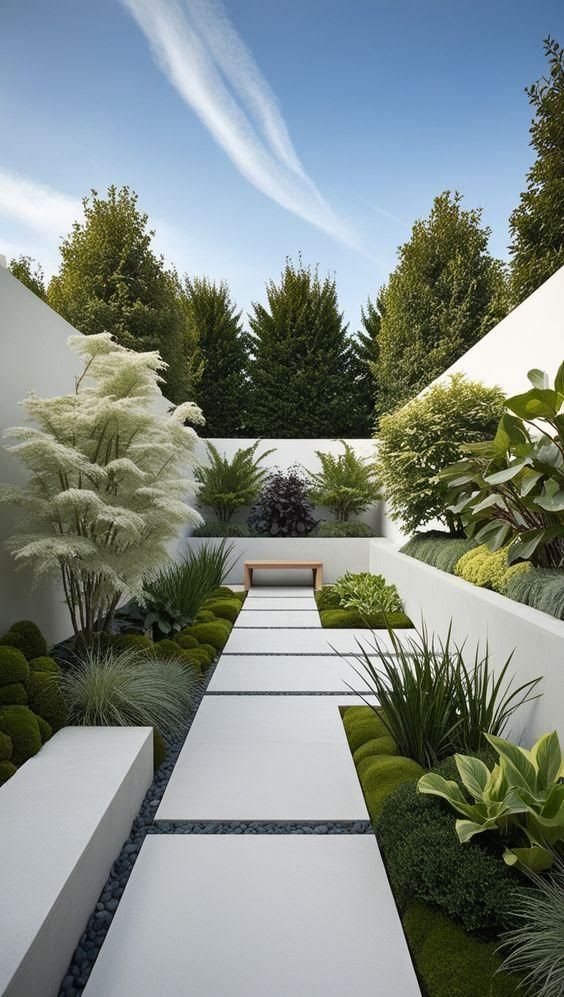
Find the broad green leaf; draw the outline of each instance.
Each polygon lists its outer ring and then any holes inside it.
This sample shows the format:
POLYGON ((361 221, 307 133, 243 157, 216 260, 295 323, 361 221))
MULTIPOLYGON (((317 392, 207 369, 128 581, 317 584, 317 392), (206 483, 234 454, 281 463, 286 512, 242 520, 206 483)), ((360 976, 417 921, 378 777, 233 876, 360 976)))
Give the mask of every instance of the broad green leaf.
POLYGON ((527 376, 534 388, 543 389, 548 385, 548 375, 543 371, 539 369, 532 369, 528 372, 527 376))
POLYGON ((536 787, 536 772, 534 764, 530 760, 526 751, 500 737, 488 733, 484 735, 500 756, 500 765, 508 780, 509 788, 522 787, 534 791, 536 787))
POLYGON ((558 370, 555 377, 554 386, 555 389, 564 400, 564 360, 558 370))
POLYGON ((509 409, 521 418, 528 420, 534 420, 538 418, 552 418, 556 415, 559 405, 557 393, 551 389, 532 388, 527 392, 507 399, 506 404, 509 409))
POLYGON ((534 503, 541 508, 550 512, 559 512, 564 511, 564 488, 552 495, 546 495, 534 498, 534 503))
POLYGON ((537 483, 543 476, 542 472, 533 470, 532 468, 526 468, 523 472, 521 483, 520 492, 521 496, 526 496, 530 493, 537 483))
POLYGON ((456 754, 455 761, 463 783, 476 800, 480 800, 487 785, 490 778, 490 772, 486 765, 478 758, 456 754))
POLYGON ((463 814, 468 816, 472 814, 473 809, 472 805, 467 802, 458 784, 453 781, 447 780, 435 773, 428 773, 419 779, 417 786, 418 792, 431 795, 436 795, 446 799, 449 804, 463 814))
POLYGON ((508 552, 507 560, 509 565, 520 559, 524 560, 528 560, 534 552, 539 544, 543 541, 546 532, 543 528, 537 530, 527 531, 521 534, 521 539, 512 544, 508 552))
POLYGON ((501 524, 496 520, 487 523, 476 535, 476 539, 481 543, 486 543, 492 551, 498 550, 504 546, 511 534, 511 529, 508 524, 501 524))
POLYGON ((479 823, 469 820, 456 820, 455 825, 455 829, 461 843, 466 843, 475 835, 491 829, 495 827, 495 820, 479 823))
POLYGON ((486 476, 485 481, 491 485, 501 484, 516 477, 530 461, 528 460, 522 460, 502 470, 486 476))
POLYGON ((553 863, 553 853, 549 850, 540 846, 536 845, 528 848, 521 848, 507 849, 504 853, 503 857, 506 864, 534 872, 540 873, 550 869, 553 863))

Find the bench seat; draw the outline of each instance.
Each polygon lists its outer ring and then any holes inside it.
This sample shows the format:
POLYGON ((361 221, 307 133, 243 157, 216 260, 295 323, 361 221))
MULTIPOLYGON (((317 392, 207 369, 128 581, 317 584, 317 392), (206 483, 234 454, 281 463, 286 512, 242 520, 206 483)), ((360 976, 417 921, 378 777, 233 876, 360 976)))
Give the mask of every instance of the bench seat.
POLYGON ((297 559, 284 560, 257 559, 244 561, 244 590, 248 592, 252 585, 253 571, 257 569, 281 570, 296 569, 307 569, 312 571, 313 575, 313 582, 315 589, 321 589, 323 582, 323 562, 318 560, 307 560, 297 559))

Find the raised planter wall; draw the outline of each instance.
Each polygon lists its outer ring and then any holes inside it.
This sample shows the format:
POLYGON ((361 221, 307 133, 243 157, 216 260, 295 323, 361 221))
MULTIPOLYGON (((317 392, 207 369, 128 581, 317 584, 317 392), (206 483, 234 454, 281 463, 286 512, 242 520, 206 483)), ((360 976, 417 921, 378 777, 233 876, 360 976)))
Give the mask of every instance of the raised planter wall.
POLYGON ((397 586, 408 614, 417 626, 423 618, 428 629, 444 637, 451 621, 453 636, 459 644, 466 639, 469 650, 473 652, 477 641, 484 648, 487 640, 492 662, 501 666, 513 651, 511 670, 515 687, 530 679, 544 676, 540 688, 542 696, 528 707, 519 710, 509 732, 514 739, 527 745, 549 730, 557 729, 564 738, 564 622, 493 592, 480 588, 401 553, 395 544, 385 539, 369 540, 369 570, 383 575, 397 586))
MULTIPOLYGON (((360 572, 369 570, 369 550, 370 540, 365 538, 337 539, 311 538, 230 538, 227 542, 233 545, 236 562, 226 579, 226 584, 243 584, 243 563, 245 559, 303 559, 322 560, 324 567, 324 583, 334 583, 345 571, 360 572)), ((257 585, 312 584, 312 577, 309 571, 260 570, 255 572, 252 584, 257 585)), ((207 541, 202 538, 189 537, 187 542, 190 547, 196 549, 204 543, 221 541, 207 541)))

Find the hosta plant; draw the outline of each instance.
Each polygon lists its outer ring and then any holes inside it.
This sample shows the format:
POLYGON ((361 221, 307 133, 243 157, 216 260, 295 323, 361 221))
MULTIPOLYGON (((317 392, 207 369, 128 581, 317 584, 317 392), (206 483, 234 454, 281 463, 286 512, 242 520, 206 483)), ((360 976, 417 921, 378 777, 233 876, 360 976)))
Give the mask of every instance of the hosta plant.
POLYGON ((261 466, 261 461, 274 452, 273 448, 256 455, 260 440, 246 448, 239 448, 230 461, 226 455, 221 455, 212 442, 206 441, 208 465, 198 465, 193 472, 199 486, 198 497, 200 505, 212 507, 218 520, 223 523, 228 522, 237 509, 250 504, 255 500, 268 473, 268 468, 261 466))
POLYGON ((535 872, 551 868, 555 851, 564 849, 564 762, 557 733, 553 732, 542 736, 530 751, 490 734, 484 735, 500 756, 492 771, 479 759, 456 754, 456 763, 460 777, 468 796, 463 793, 459 785, 434 773, 428 773, 419 780, 418 791, 444 798, 464 819, 456 819, 456 831, 462 844, 469 841, 476 835, 489 831, 499 833, 505 845, 504 860, 510 865, 535 872))
POLYGON ((395 585, 386 583, 385 577, 367 572, 355 573, 347 572, 333 585, 333 591, 339 598, 341 607, 358 610, 361 616, 369 617, 379 613, 395 613, 403 610, 403 606, 395 585))
POLYGON ((564 562, 564 362, 557 372, 553 388, 546 387, 547 376, 537 369, 528 373, 533 388, 506 401, 507 412, 502 416, 493 441, 462 446, 463 459, 442 470, 438 476, 447 489, 447 502, 451 515, 459 516, 467 534, 480 544, 485 542, 493 551, 509 544, 508 563, 528 559, 539 566, 560 567, 564 562))
POLYGON ((334 514, 338 521, 347 521, 351 515, 357 515, 365 511, 368 507, 381 498, 376 477, 376 471, 374 459, 358 457, 350 445, 341 440, 345 452, 336 456, 330 453, 315 451, 322 467, 320 472, 309 472, 309 497, 315 505, 328 507, 334 514))

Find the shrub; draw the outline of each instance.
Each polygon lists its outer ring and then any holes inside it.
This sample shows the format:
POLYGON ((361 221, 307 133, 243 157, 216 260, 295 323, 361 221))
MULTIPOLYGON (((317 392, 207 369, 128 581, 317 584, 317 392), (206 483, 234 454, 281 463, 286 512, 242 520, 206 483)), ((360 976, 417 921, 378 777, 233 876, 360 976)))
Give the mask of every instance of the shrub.
POLYGON ((156 771, 165 760, 166 756, 166 747, 162 736, 158 729, 154 726, 153 731, 153 763, 154 771, 156 771))
POLYGON ((178 661, 148 658, 146 654, 132 648, 118 652, 110 650, 104 653, 87 650, 78 658, 73 668, 64 673, 61 680, 69 711, 69 723, 91 726, 155 726, 165 735, 176 735, 181 731, 195 686, 195 676, 178 661))
POLYGON ((530 562, 508 565, 507 561, 508 547, 502 548, 495 552, 491 552, 485 544, 464 553, 455 565, 454 574, 472 583, 504 594, 511 579, 517 575, 521 575, 531 570, 530 562))
POLYGON ((199 647, 186 652, 187 656, 193 664, 197 667, 200 672, 205 672, 210 665, 215 656, 215 652, 212 658, 209 654, 202 646, 199 647))
POLYGON ((12 753, 12 743, 11 738, 6 734, 0 731, 0 761, 10 760, 12 753))
POLYGON ((36 714, 46 720, 54 733, 64 726, 67 716, 67 707, 59 686, 58 676, 40 671, 31 672, 28 688, 29 706, 36 714))
POLYGON ((378 534, 367 524, 359 521, 325 521, 318 524, 310 533, 310 537, 327 538, 364 538, 374 537, 378 534))
POLYGON ((369 706, 353 707, 346 708, 343 714, 343 723, 352 754, 362 745, 372 739, 388 736, 388 730, 379 713, 369 706))
POLYGON ((387 584, 383 576, 369 572, 353 573, 347 571, 332 587, 339 597, 341 607, 358 610, 361 616, 368 617, 375 613, 390 612, 400 612, 404 609, 396 587, 392 584, 387 584))
POLYGON ((201 609, 195 618, 194 623, 207 623, 212 622, 215 618, 214 614, 211 610, 201 609))
POLYGON ((437 473, 459 458, 459 445, 488 439, 493 435, 503 410, 504 397, 500 389, 485 387, 482 383, 469 381, 461 374, 454 374, 446 381, 435 385, 394 413, 382 416, 379 423, 377 465, 381 485, 389 503, 392 517, 402 523, 407 532, 415 531, 434 519, 442 521, 451 532, 460 532, 460 524, 456 515, 447 508, 445 483, 436 479, 437 473))
POLYGON ((252 503, 259 493, 261 485, 268 474, 268 469, 259 465, 261 461, 274 452, 274 448, 255 455, 261 441, 257 440, 254 444, 246 448, 238 448, 230 462, 224 454, 223 458, 212 442, 206 441, 206 445, 209 464, 196 466, 194 470, 194 477, 199 486, 198 499, 200 505, 212 507, 220 523, 227 523, 238 508, 252 503))
POLYGON ((373 738, 363 743, 353 754, 353 759, 356 766, 364 759, 370 757, 380 755, 397 755, 397 746, 393 740, 388 734, 380 737, 373 738))
POLYGON ((321 624, 325 628, 339 629, 358 628, 369 628, 374 630, 392 628, 412 628, 412 622, 403 612, 391 613, 379 613, 363 616, 355 609, 329 609, 320 611, 321 624))
POLYGON ((207 643, 214 647, 217 651, 221 651, 225 645, 229 636, 231 629, 231 625, 226 620, 216 620, 210 623, 197 624, 189 628, 189 634, 197 638, 200 644, 207 643))
POLYGON ((468 936, 461 927, 455 924, 438 911, 417 902, 411 902, 403 915, 403 927, 411 949, 418 974, 429 997, 514 997, 519 980, 500 971, 501 960, 496 953, 496 944, 468 936))
POLYGON ((401 552, 417 559, 427 564, 449 573, 454 573, 455 565, 464 554, 476 547, 476 541, 466 538, 454 538, 445 532, 437 531, 430 531, 414 534, 406 544, 401 548, 401 552))
POLYGON ((320 612, 327 609, 334 609, 340 607, 340 598, 332 585, 325 585, 314 593, 317 607, 320 612))
POLYGON ((22 652, 15 648, 7 646, 0 646, 0 685, 9 685, 15 683, 22 683, 26 685, 29 679, 29 666, 22 652))
POLYGON ((205 607, 211 614, 217 618, 227 619, 229 622, 234 623, 238 616, 241 609, 241 604, 239 600, 230 600, 223 598, 218 599, 210 599, 205 603, 205 607))
POLYGON ((358 515, 381 498, 376 480, 376 469, 373 459, 358 457, 350 445, 341 440, 345 452, 337 456, 319 451, 315 451, 322 467, 320 472, 309 472, 309 496, 314 505, 327 506, 339 521, 347 521, 351 515, 358 515))
POLYGON ((168 639, 164 639, 155 643, 151 643, 150 648, 147 652, 152 659, 156 658, 164 661, 171 660, 183 660, 183 648, 174 640, 168 639))
POLYGON ((0 731, 8 736, 12 742, 12 755, 11 760, 17 767, 37 753, 41 746, 41 736, 37 718, 31 710, 24 705, 8 705, 0 708, 0 731))
POLYGON ((210 521, 194 529, 192 536, 202 538, 248 538, 256 535, 255 531, 245 524, 235 523, 234 522, 222 523, 218 521, 210 521))
POLYGON ((247 524, 261 535, 277 537, 295 537, 308 535, 316 524, 313 515, 313 508, 307 496, 307 482, 296 468, 291 468, 285 473, 279 471, 272 474, 263 488, 257 503, 251 511, 247 524))
MULTIPOLYGON (((199 646, 199 641, 185 630, 182 630, 177 636, 174 641, 178 646, 185 650, 195 649, 199 646)), ((159 642, 161 643, 172 643, 168 641, 166 642, 159 642)))
POLYGON ((431 904, 462 924, 467 931, 494 938, 513 924, 511 912, 514 893, 520 877, 500 860, 500 852, 488 846, 486 841, 461 845, 456 834, 451 812, 441 800, 418 794, 416 780, 412 780, 389 795, 381 809, 376 825, 376 833, 394 891, 401 900, 409 898, 431 904))
POLYGON ((376 822, 385 800, 399 786, 407 781, 413 781, 423 774, 424 770, 419 764, 412 759, 400 756, 378 755, 372 755, 363 759, 357 766, 358 775, 363 791, 368 811, 372 822, 376 822))
POLYGON ((15 683, 11 684, 0 686, 0 705, 28 705, 28 697, 26 687, 21 683, 15 683))
POLYGON ((30 673, 36 671, 49 673, 58 675, 60 672, 59 666, 54 658, 47 656, 42 656, 32 659, 29 663, 30 673))
POLYGON ((527 572, 513 576, 508 580, 506 593, 510 598, 549 614, 554 617, 564 620, 564 571, 555 569, 535 568, 527 572))
POLYGON ((226 586, 218 586, 211 594, 211 598, 216 599, 225 598, 230 600, 237 599, 242 603, 246 600, 247 594, 245 591, 234 590, 226 586))
POLYGON ((206 652, 208 655, 210 662, 217 656, 217 650, 210 644, 204 642, 199 645, 200 649, 206 652))
POLYGON ((136 649, 139 651, 146 650, 151 650, 153 647, 153 642, 148 636, 141 634, 123 634, 116 637, 113 643, 114 648, 117 650, 124 650, 129 648, 136 649))
POLYGON ((33 658, 42 656, 47 654, 47 645, 46 641, 38 627, 31 621, 23 620, 15 623, 11 626, 9 631, 2 639, 0 643, 9 645, 18 648, 24 655, 28 661, 33 658))
POLYGON ((533 888, 519 890, 510 908, 514 913, 517 923, 507 936, 502 948, 510 951, 503 964, 505 969, 524 975, 523 984, 538 997, 561 997, 564 991, 564 860, 557 858, 552 874, 547 877, 533 876, 533 888))
POLYGON ((42 745, 46 743, 53 735, 53 730, 51 726, 48 721, 39 715, 37 715, 37 719, 39 727, 42 745))
POLYGON ((2 785, 15 774, 17 770, 17 766, 10 760, 0 761, 0 786, 2 785))

